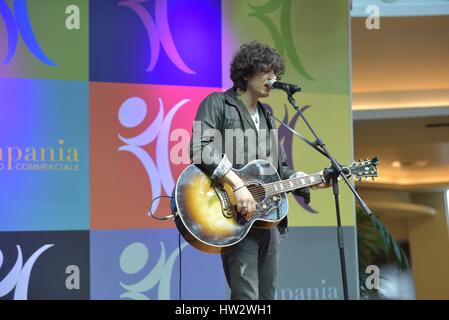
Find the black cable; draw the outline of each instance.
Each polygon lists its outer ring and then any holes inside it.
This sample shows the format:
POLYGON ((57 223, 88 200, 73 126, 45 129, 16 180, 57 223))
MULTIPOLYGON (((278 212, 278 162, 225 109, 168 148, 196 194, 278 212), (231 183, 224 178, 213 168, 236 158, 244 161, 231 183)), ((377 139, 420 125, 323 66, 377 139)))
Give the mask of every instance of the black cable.
MULTIPOLYGON (((178 244, 179 264, 179 300, 183 299, 182 298, 182 264, 181 243, 181 235, 179 232, 178 237, 178 244)), ((161 217, 157 217, 153 214, 152 209, 152 205, 154 201, 163 197, 170 198, 172 201, 174 198, 170 196, 160 196, 153 199, 150 205, 149 212, 151 216, 155 219, 162 221, 167 220, 174 217, 176 209, 171 205, 170 207, 172 212, 172 214, 167 216, 161 217)))
POLYGON ((152 206, 154 201, 160 198, 164 197, 172 199, 172 197, 171 196, 167 196, 163 195, 158 197, 157 197, 153 199, 150 205, 149 210, 150 215, 155 219, 162 221, 167 220, 173 217, 173 212, 172 210, 172 215, 170 215, 162 217, 156 217, 152 212, 152 206))
POLYGON ((181 246, 181 235, 182 234, 178 233, 178 243, 179 261, 179 300, 182 300, 181 290, 182 286, 182 263, 181 246))

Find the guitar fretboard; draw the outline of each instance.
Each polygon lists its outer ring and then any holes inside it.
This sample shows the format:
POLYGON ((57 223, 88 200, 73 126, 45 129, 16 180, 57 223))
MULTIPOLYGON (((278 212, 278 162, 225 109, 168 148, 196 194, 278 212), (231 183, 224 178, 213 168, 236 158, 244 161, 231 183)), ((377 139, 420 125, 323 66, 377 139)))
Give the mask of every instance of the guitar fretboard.
POLYGON ((296 189, 318 184, 324 182, 324 177, 319 173, 309 175, 297 178, 295 178, 264 184, 265 191, 267 196, 269 196, 285 192, 291 191, 296 189))

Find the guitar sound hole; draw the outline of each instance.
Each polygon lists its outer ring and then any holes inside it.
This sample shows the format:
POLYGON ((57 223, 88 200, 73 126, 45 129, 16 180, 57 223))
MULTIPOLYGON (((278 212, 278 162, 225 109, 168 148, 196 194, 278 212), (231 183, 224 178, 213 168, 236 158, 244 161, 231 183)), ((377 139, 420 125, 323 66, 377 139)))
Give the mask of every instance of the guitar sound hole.
POLYGON ((265 190, 263 186, 259 184, 255 183, 253 183, 248 185, 247 186, 248 190, 249 190, 253 197, 256 202, 257 203, 261 203, 265 198, 265 190))

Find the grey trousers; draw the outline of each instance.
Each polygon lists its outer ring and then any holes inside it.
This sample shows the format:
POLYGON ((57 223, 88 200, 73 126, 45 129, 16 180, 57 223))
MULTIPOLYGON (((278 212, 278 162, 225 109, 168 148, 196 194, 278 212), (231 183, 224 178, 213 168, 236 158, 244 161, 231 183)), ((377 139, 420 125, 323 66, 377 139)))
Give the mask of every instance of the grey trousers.
POLYGON ((225 276, 231 291, 230 300, 273 300, 275 296, 275 291, 279 259, 280 247, 280 234, 277 226, 270 229, 252 228, 245 238, 230 250, 221 254, 225 276))

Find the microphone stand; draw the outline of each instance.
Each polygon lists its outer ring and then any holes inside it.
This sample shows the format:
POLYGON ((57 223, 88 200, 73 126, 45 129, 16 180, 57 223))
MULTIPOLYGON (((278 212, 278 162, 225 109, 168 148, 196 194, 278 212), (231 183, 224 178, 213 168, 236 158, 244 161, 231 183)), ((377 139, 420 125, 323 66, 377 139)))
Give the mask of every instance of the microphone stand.
MULTIPOLYGON (((318 136, 303 114, 293 97, 294 92, 288 90, 287 95, 289 101, 300 116, 308 128, 314 136, 315 142, 307 142, 311 146, 326 157, 331 161, 331 166, 323 171, 326 181, 332 178, 333 191, 335 202, 337 222, 337 234, 339 251, 340 255, 341 273, 344 297, 345 301, 349 299, 347 279, 345 254, 344 249, 344 239, 343 230, 341 224, 339 196, 338 175, 345 181, 345 182, 354 195, 364 211, 370 216, 372 212, 357 192, 343 172, 342 167, 330 153, 326 147, 324 142, 318 136)), ((297 135, 296 133, 291 130, 290 131, 297 135)), ((304 140, 306 138, 299 137, 304 140)))

